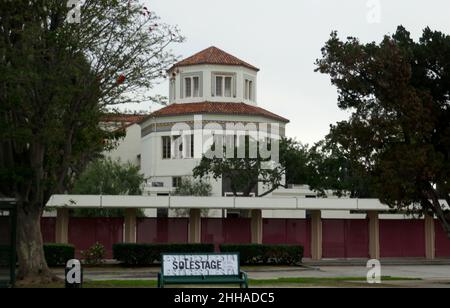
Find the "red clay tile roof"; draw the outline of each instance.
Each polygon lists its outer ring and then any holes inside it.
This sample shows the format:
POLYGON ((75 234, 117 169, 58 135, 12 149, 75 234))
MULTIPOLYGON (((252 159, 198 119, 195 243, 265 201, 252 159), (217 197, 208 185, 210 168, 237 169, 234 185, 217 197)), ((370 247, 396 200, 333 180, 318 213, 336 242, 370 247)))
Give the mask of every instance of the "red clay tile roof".
POLYGON ((194 103, 172 104, 165 107, 154 112, 140 122, 141 123, 147 119, 153 117, 175 116, 179 115, 196 114, 215 114, 238 115, 245 115, 260 116, 283 122, 288 123, 289 120, 266 110, 262 108, 242 103, 205 102, 202 102, 200 103, 194 103))
POLYGON ((254 66, 235 57, 216 47, 212 46, 189 57, 173 65, 169 70, 170 71, 175 67, 195 65, 206 64, 227 65, 231 65, 242 66, 258 71, 260 70, 254 66))
POLYGON ((111 113, 109 114, 105 114, 102 118, 101 122, 107 122, 128 123, 135 123, 140 121, 144 119, 144 118, 148 116, 148 114, 121 114, 111 113))

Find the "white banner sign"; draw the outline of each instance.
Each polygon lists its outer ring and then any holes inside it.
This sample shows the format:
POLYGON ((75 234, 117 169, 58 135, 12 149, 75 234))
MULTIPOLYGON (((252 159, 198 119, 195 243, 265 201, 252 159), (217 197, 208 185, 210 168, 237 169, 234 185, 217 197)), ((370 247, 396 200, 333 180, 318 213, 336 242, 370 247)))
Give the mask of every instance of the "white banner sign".
POLYGON ((163 255, 163 276, 214 276, 235 275, 239 275, 239 259, 237 254, 189 254, 185 255, 163 255))

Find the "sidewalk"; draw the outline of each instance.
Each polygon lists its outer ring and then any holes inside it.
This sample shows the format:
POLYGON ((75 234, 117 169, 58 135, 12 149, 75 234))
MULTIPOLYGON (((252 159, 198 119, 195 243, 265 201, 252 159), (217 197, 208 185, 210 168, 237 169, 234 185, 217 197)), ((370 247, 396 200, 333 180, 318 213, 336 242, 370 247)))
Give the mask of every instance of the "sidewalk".
MULTIPOLYGON (((397 266, 406 265, 450 265, 450 258, 446 258, 438 259, 431 260, 422 258, 384 258, 380 260, 382 265, 399 265, 397 266)), ((303 265, 308 266, 365 266, 368 260, 369 259, 357 259, 359 258, 351 259, 329 259, 315 260, 304 258, 303 261, 303 265)))
MULTIPOLYGON (((248 273, 250 279, 302 278, 328 278, 351 277, 366 277, 367 273, 366 262, 361 260, 351 260, 354 262, 348 262, 344 265, 338 265, 344 260, 325 260, 318 262, 310 262, 306 260, 302 267, 270 266, 243 266, 242 269, 248 273)), ((409 260, 408 262, 397 260, 381 261, 381 275, 385 276, 407 278, 418 278, 422 281, 390 281, 385 283, 393 286, 414 287, 422 286, 433 287, 450 287, 450 260, 438 260, 434 262, 418 262, 421 260, 409 260)), ((113 266, 105 265, 101 267, 84 267, 84 278, 90 280, 155 280, 160 269, 160 266, 141 268, 126 268, 118 266, 113 266)), ((63 279, 64 275, 64 269, 54 269, 53 272, 63 279)))

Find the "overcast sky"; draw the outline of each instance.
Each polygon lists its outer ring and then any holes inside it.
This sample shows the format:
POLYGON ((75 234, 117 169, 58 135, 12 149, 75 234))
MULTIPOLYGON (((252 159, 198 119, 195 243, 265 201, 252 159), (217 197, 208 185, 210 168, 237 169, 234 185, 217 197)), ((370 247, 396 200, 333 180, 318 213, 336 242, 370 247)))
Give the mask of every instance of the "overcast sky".
MULTIPOLYGON (((414 38, 418 38, 423 28, 429 26, 434 29, 450 33, 450 0, 444 0, 249 0, 144 0, 149 9, 157 13, 164 22, 179 26, 186 39, 184 44, 173 46, 174 52, 184 58, 213 45, 222 49, 260 68, 258 76, 258 105, 291 120, 287 128, 287 135, 303 142, 312 144, 325 136, 331 123, 347 118, 347 114, 339 109, 336 103, 337 97, 336 90, 330 83, 329 76, 314 72, 314 62, 321 55, 320 51, 332 30, 337 30, 340 37, 355 36, 364 41, 380 41, 385 34, 394 32, 398 24, 402 24, 411 32, 414 38)), ((168 95, 168 84, 166 82, 154 88, 154 94, 168 95)), ((149 109, 149 104, 141 104, 133 109, 149 109)), ((159 107, 152 105, 152 111, 159 107)))

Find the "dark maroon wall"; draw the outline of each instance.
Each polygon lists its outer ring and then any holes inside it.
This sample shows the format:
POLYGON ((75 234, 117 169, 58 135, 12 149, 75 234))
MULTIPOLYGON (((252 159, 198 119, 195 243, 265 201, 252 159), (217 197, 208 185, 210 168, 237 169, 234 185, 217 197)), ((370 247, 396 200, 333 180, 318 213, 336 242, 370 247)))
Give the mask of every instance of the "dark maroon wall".
POLYGON ((425 257, 425 243, 424 220, 379 220, 380 234, 380 253, 381 257, 389 258, 392 257, 425 257))
POLYGON ((247 243, 251 243, 251 220, 247 218, 228 218, 224 219, 218 218, 202 218, 201 238, 203 243, 212 243, 216 244, 216 250, 220 244, 225 243, 234 244, 247 243))
POLYGON ((339 219, 322 219, 322 234, 323 238, 322 249, 323 258, 367 258, 369 255, 369 228, 367 220, 339 219))
POLYGON ((188 219, 182 218, 139 218, 137 221, 137 243, 187 243, 188 239, 188 219))
POLYGON ((76 256, 81 257, 80 251, 87 249, 98 242, 104 246, 106 251, 106 258, 112 258, 112 244, 123 242, 123 228, 124 218, 70 218, 69 223, 69 242, 75 246, 76 250, 76 256))
POLYGON ((436 257, 450 257, 450 240, 447 236, 443 229, 439 221, 435 221, 435 241, 436 253, 436 257))
MULTIPOLYGON (((323 235, 323 258, 368 258, 369 235, 368 220, 335 219, 322 219, 323 235)), ((380 220, 380 251, 381 257, 425 257, 424 220, 400 220, 380 220)), ((104 245, 107 251, 106 258, 112 258, 112 244, 123 242, 123 218, 70 218, 69 227, 69 242, 76 247, 77 257, 80 257, 80 251, 85 250, 97 242, 104 245)), ((305 219, 263 219, 263 243, 274 244, 300 244, 304 246, 305 252, 304 257, 311 257, 311 228, 310 221, 305 219)), ((137 223, 137 243, 188 243, 188 218, 138 218, 137 223)), ((247 218, 203 218, 201 237, 203 243, 214 243, 217 249, 219 244, 226 243, 251 243, 251 220, 247 218)), ((450 257, 450 241, 437 221, 436 224, 436 257, 450 257)), ((55 242, 55 218, 44 218, 40 221, 44 242, 55 242)), ((6 224, 0 222, 0 229, 6 224)))
POLYGON ((311 257, 311 248, 310 250, 311 234, 310 221, 305 219, 263 219, 263 243, 270 244, 301 244, 304 248, 304 257, 311 257))

